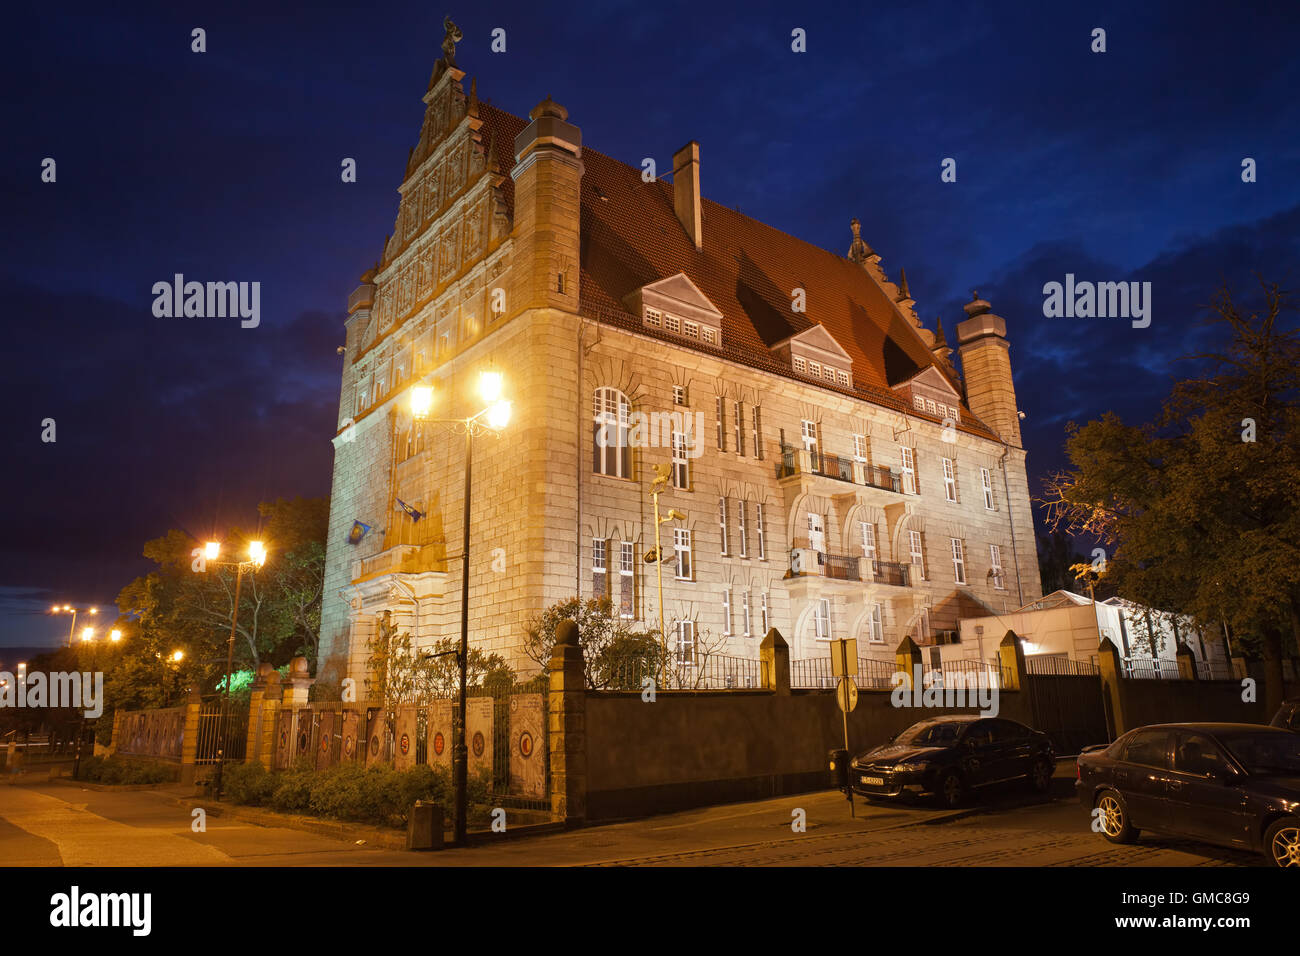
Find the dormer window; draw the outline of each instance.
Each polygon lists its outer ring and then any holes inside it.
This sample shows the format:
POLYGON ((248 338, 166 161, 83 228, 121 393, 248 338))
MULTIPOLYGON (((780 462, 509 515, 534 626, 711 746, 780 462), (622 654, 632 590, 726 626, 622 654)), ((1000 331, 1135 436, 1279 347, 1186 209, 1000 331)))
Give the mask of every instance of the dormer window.
POLYGON ((925 399, 919 395, 913 397, 913 402, 915 410, 924 411, 925 409, 925 399))
POLYGON ((715 345, 717 341, 717 337, 715 332, 712 328, 704 327, 702 331, 702 339, 706 344, 715 345))
POLYGON ((807 364, 805 359, 801 356, 793 356, 793 367, 796 372, 803 373, 807 372, 807 364))
POLYGON ((722 341, 721 326, 722 314, 683 272, 664 279, 658 280, 635 290, 624 298, 623 302, 633 314, 641 314, 645 325, 716 346, 722 341))
POLYGON ((679 335, 681 330, 680 323, 680 318, 670 315, 664 315, 664 328, 668 331, 679 335))
POLYGON ((657 328, 662 326, 662 313, 653 309, 646 309, 644 318, 645 324, 657 328))
POLYGON ((836 370, 836 383, 843 387, 848 387, 849 381, 847 373, 842 370, 836 370))
POLYGON ((683 328, 684 333, 687 337, 694 338, 699 338, 699 327, 697 323, 689 321, 684 321, 683 328))

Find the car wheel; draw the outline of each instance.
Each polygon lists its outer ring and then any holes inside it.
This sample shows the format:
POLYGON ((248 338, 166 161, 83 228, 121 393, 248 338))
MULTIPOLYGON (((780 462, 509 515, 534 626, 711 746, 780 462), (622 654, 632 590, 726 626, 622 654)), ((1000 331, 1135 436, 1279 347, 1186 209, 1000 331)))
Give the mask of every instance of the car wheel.
POLYGON ((1102 835, 1111 843, 1124 844, 1135 842, 1141 832, 1131 825, 1125 803, 1121 794, 1114 790, 1105 790, 1098 796, 1095 806, 1097 813, 1093 819, 1100 819, 1102 835))
POLYGON ((1283 818, 1274 822, 1267 830, 1264 841, 1264 849, 1270 863, 1278 867, 1300 867, 1300 818, 1283 818))
POLYGON ((1050 790, 1055 768, 1052 762, 1046 758, 1037 758, 1031 767, 1028 778, 1034 791, 1044 794, 1050 790))
POLYGON ((965 799, 965 787, 961 776, 956 770, 947 770, 939 780, 936 792, 941 802, 946 808, 953 809, 960 807, 965 799))

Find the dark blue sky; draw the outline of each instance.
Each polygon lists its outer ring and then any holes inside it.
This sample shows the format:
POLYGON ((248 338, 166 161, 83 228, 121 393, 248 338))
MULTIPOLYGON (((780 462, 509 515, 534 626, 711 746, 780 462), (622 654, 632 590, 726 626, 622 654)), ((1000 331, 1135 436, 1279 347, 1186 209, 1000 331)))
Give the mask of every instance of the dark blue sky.
POLYGON ((1295 286, 1300 216, 1299 6, 1292 4, 769 4, 645 3, 463 5, 458 9, 413 5, 258 4, 54 5, 7 15, 4 81, 5 352, 7 532, 0 541, 0 647, 66 636, 67 621, 40 614, 53 600, 109 605, 129 578, 149 569, 140 546, 175 525, 199 535, 255 520, 258 500, 329 491, 345 299, 392 227, 401 172, 423 115, 420 99, 440 50, 444 12, 465 32, 457 57, 484 97, 521 116, 548 93, 568 108, 588 146, 633 164, 651 155, 664 170, 677 146, 700 140, 704 194, 808 241, 844 253, 855 214, 891 278, 905 266, 919 315, 952 330, 973 287, 1007 319, 1032 476, 1062 464, 1062 425, 1114 408, 1134 420, 1150 416, 1168 385, 1171 359, 1194 345, 1205 306, 1222 280, 1249 297, 1256 273, 1295 286), (1153 324, 1136 330, 1123 320, 1044 319, 1042 286, 1071 272, 1083 280, 1152 282, 1153 324), (154 318, 151 285, 179 271, 198 280, 261 281, 261 327, 241 330, 237 319, 154 318), (190 30, 206 28, 208 53, 190 53, 190 30), (342 158, 357 159, 359 182, 340 183, 342 158), (57 184, 40 183, 42 158, 57 160, 57 184), (1241 182, 1242 157, 1258 161, 1258 183, 1241 182), (1092 28, 1107 30, 1107 53, 1090 53, 1092 28), (957 159, 957 183, 939 181, 944 157, 957 159), (807 53, 790 52, 793 28, 807 30, 807 53), (493 28, 506 29, 506 53, 489 52, 493 28), (57 420, 57 443, 40 442, 45 417, 57 420))

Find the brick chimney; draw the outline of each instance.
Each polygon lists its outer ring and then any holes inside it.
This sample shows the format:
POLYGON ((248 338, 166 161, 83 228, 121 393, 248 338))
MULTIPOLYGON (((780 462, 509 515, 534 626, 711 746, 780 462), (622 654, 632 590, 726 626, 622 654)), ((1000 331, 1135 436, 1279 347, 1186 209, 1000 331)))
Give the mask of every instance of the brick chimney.
POLYGON ((673 155, 673 177, 674 209, 679 220, 692 240, 697 251, 702 250, 702 221, 699 171, 700 167, 700 148, 698 142, 692 140, 673 155))
POLYGON ((1021 447, 1018 408, 1013 383, 1005 321, 992 313, 990 303, 973 292, 973 300, 963 307, 968 316, 956 329, 968 406, 974 414, 987 424, 1009 445, 1021 447))
POLYGON ((516 163, 510 174, 515 181, 514 226, 515 248, 511 294, 506 307, 510 316, 528 308, 553 307, 576 313, 578 306, 579 280, 580 184, 583 171, 580 128, 567 123, 568 111, 548 97, 530 112, 531 123, 515 138, 516 163))

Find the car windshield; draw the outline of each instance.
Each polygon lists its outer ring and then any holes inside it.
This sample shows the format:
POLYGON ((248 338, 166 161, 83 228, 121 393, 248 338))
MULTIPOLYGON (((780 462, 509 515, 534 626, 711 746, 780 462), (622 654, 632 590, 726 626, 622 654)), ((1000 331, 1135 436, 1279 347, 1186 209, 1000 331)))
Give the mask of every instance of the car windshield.
POLYGON ((923 723, 912 725, 896 737, 893 743, 898 744, 920 746, 946 746, 955 743, 960 733, 969 724, 952 722, 923 723))
POLYGON ((1300 735, 1284 732, 1237 731, 1219 734, 1220 741, 1246 769, 1251 775, 1289 775, 1300 774, 1300 735))

